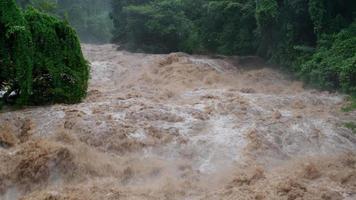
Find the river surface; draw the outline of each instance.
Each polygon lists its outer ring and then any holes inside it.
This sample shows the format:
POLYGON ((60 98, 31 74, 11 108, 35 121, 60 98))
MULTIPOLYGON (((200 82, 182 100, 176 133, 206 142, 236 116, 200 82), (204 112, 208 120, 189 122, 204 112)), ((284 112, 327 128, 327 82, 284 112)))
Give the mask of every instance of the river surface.
POLYGON ((346 104, 343 95, 303 88, 303 84, 254 57, 193 56, 181 53, 162 55, 141 54, 117 51, 115 45, 83 45, 83 52, 91 65, 91 77, 87 97, 82 103, 74 105, 53 105, 0 113, 0 200, 102 200, 213 199, 356 199, 356 136, 343 124, 356 120, 356 112, 344 113, 340 108, 346 104))

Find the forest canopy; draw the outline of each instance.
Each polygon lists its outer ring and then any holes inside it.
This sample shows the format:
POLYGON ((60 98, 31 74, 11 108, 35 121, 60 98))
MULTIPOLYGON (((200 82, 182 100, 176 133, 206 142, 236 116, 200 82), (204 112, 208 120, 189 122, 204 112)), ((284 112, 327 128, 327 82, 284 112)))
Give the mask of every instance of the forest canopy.
POLYGON ((8 104, 15 103, 18 105, 29 105, 60 102, 69 103, 79 102, 86 95, 87 84, 89 73, 88 65, 82 54, 80 44, 75 32, 67 23, 31 8, 25 11, 21 11, 17 6, 14 0, 0 0, 0 92, 3 93, 0 97, 1 104, 8 104))
POLYGON ((157 53, 165 53, 173 51, 182 51, 190 53, 207 53, 231 55, 259 55, 275 63, 282 65, 295 72, 308 83, 318 87, 334 90, 338 89, 351 94, 356 94, 356 1, 352 0, 194 0, 111 0, 113 9, 111 15, 114 24, 113 41, 119 44, 123 48, 135 51, 141 51, 157 53))

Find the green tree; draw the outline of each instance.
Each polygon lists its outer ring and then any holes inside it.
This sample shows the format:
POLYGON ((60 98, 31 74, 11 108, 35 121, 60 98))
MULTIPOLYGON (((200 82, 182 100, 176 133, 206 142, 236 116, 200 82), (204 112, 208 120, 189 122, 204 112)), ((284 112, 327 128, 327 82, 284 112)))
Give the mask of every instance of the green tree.
POLYGON ((0 0, 0 90, 4 93, 2 97, 3 101, 8 102, 10 94, 14 92, 18 95, 17 102, 19 104, 23 104, 27 103, 32 89, 32 83, 33 53, 31 35, 26 22, 20 11, 13 0, 0 0))
POLYGON ((31 98, 31 102, 36 104, 57 102, 72 103, 78 102, 85 96, 87 88, 87 82, 89 74, 88 66, 82 55, 80 44, 74 30, 67 24, 57 19, 34 9, 29 9, 24 14, 31 31, 34 52, 33 83, 33 89, 31 98))
POLYGON ((5 94, 1 95, 2 103, 12 103, 16 102, 19 105, 39 104, 60 102, 69 103, 74 103, 78 102, 84 97, 86 93, 89 70, 87 62, 84 60, 78 39, 73 29, 66 23, 34 9, 29 9, 24 13, 16 7, 14 0, 0 0, 0 91, 5 94))

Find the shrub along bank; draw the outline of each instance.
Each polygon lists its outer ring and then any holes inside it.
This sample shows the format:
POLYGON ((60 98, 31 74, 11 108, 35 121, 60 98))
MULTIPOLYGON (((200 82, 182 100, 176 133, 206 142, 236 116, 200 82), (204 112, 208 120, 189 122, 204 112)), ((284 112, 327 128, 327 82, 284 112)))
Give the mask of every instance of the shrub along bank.
POLYGON ((66 23, 34 9, 30 9, 26 11, 21 11, 16 5, 14 0, 0 0, 0 90, 3 94, 0 97, 1 104, 34 105, 52 103, 75 103, 80 101, 86 94, 89 71, 89 67, 82 54, 80 44, 76 35, 72 28, 66 23))

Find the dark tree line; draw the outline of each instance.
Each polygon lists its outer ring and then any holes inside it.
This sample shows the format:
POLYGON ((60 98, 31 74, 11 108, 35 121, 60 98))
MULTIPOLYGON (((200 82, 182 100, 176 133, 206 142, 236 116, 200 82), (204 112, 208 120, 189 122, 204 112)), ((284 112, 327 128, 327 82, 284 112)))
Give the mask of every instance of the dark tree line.
POLYGON ((176 51, 183 51, 191 53, 216 53, 230 55, 240 55, 257 54, 273 62, 283 65, 294 71, 307 82, 316 86, 329 89, 340 89, 348 93, 356 94, 356 1, 352 0, 194 0, 112 0, 112 6, 113 10, 111 14, 114 24, 113 41, 119 44, 124 48, 135 51, 142 51, 158 53, 176 51))

